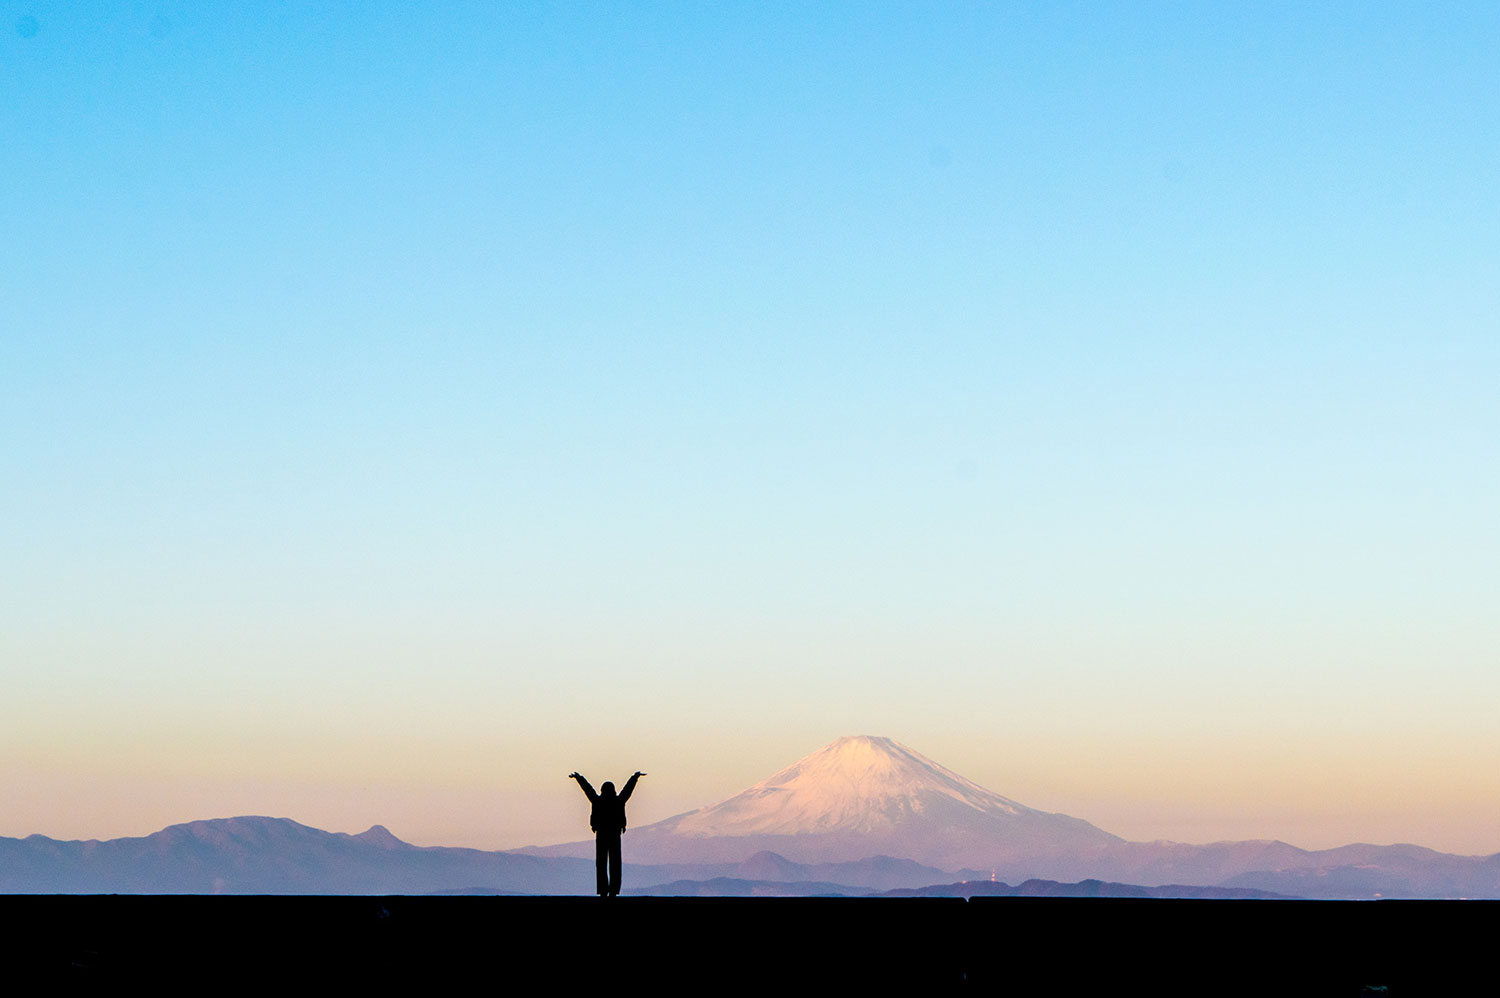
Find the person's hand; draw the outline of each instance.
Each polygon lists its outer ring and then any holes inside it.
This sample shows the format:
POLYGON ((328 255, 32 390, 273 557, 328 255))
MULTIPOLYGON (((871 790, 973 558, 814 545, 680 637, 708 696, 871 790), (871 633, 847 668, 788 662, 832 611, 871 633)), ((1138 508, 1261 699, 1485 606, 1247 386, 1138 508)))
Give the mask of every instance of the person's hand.
POLYGON ((638 771, 634 774, 636 778, 648 775, 643 772, 638 771))
POLYGON ((576 771, 569 774, 568 778, 572 779, 576 779, 580 778, 580 774, 576 771))

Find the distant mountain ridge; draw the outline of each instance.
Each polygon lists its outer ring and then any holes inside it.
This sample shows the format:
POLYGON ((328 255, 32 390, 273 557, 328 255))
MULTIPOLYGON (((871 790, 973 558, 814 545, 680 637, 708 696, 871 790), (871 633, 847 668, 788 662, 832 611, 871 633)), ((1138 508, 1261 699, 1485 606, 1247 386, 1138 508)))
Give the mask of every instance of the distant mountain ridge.
POLYGON ((573 859, 563 866, 520 854, 459 848, 424 848, 405 843, 379 824, 360 834, 326 832, 285 818, 246 816, 176 824, 147 836, 107 840, 61 841, 34 834, 24 839, 0 838, 0 891, 11 893, 211 893, 338 894, 421 893, 482 883, 502 883, 520 893, 549 893, 555 888, 559 870, 576 868, 579 879, 592 875, 591 864, 573 859))
MULTIPOLYGON (((1310 852, 1279 841, 1220 842, 1205 845, 1126 841, 1076 817, 1036 810, 985 789, 890 738, 846 735, 723 802, 630 831, 626 846, 627 861, 654 863, 733 863, 766 851, 799 863, 836 862, 874 853, 907 858, 975 880, 995 878, 1017 882, 1038 878, 1066 883, 1094 879, 1153 887, 1200 884, 1310 897, 1500 897, 1500 854, 1487 857, 1454 856, 1411 845, 1353 845, 1310 852)), ((591 841, 521 850, 547 856, 591 856, 591 841)))
MULTIPOLYGON (((36 834, 23 839, 0 837, 0 893, 299 894, 415 894, 450 893, 593 894, 593 861, 451 847, 421 847, 402 841, 379 824, 358 835, 324 831, 285 818, 242 816, 177 824, 147 836, 104 840, 57 840, 36 834)), ((856 893, 918 886, 944 879, 946 872, 910 861, 878 856, 845 863, 798 864, 764 852, 737 863, 649 865, 630 863, 628 872, 635 885, 727 879, 788 883, 827 881, 832 889, 856 893)))
MULTIPOLYGON (((1046 856, 1073 857, 1125 841, 1078 818, 1033 809, 985 789, 888 737, 850 736, 842 737, 726 801, 630 831, 629 854, 642 862, 731 862, 765 850, 801 862, 827 862, 874 854, 905 857, 943 869, 991 865, 1046 856)), ((581 855, 590 847, 586 842, 526 851, 541 855, 581 855)))
POLYGON ((1089 879, 1075 883, 1064 883, 1048 880, 1032 879, 1015 886, 1003 882, 981 881, 964 881, 952 884, 890 890, 883 893, 887 897, 1042 897, 1199 899, 1228 900, 1298 900, 1292 896, 1250 888, 1210 887, 1179 885, 1148 887, 1089 879))
MULTIPOLYGON (((1183 891, 1244 891, 1321 898, 1417 897, 1500 897, 1500 856, 1461 857, 1410 845, 1354 845, 1312 852, 1277 841, 1225 842, 1202 845, 1127 842, 1077 818, 1040 811, 992 793, 888 738, 842 738, 724 802, 631 831, 625 840, 626 893, 868 893, 919 889, 938 892, 958 879, 984 893, 983 881, 1051 881, 1067 886, 1095 882, 1180 896, 1221 896, 1183 891)), ((592 894, 592 841, 505 852, 409 845, 378 824, 359 834, 325 832, 284 818, 246 817, 189 822, 144 837, 82 841, 0 838, 0 893, 169 893, 372 894, 480 893, 592 894)))

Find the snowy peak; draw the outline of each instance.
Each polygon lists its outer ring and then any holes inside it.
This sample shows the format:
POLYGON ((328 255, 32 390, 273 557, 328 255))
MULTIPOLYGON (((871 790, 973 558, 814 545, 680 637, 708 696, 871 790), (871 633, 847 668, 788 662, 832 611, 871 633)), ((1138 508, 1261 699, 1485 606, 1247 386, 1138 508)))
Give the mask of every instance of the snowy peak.
MULTIPOLYGON (((1079 818, 1032 809, 986 789, 892 739, 872 736, 851 736, 834 741, 740 793, 717 804, 632 830, 628 850, 635 863, 738 863, 766 849, 796 863, 846 862, 881 856, 908 860, 945 870, 984 869, 1025 862, 1028 870, 1071 870, 1065 865, 1037 866, 1038 861, 1068 860, 1083 851, 1093 853, 1123 841, 1079 818)), ((593 842, 555 846, 558 855, 592 855, 593 842)))
POLYGON ((1038 813, 975 784, 890 738, 846 735, 726 801, 682 817, 676 825, 676 833, 694 836, 790 835, 835 832, 875 832, 922 818, 950 821, 962 813, 1013 817, 1038 813))

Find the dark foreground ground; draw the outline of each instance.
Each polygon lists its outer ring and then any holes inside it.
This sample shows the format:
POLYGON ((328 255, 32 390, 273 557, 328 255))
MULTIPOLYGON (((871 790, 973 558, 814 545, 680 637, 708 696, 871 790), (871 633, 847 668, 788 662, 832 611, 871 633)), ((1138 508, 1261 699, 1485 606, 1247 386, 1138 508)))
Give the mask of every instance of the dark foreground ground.
POLYGON ((37 984, 141 982, 156 987, 283 987, 287 985, 490 988, 514 985, 565 992, 593 983, 635 983, 655 992, 775 990, 797 993, 809 985, 861 987, 874 993, 952 988, 999 994, 1432 995, 1500 993, 1495 957, 1500 902, 1356 902, 1002 898, 959 899, 410 897, 0 896, 1 953, 14 981, 38 975, 37 984))

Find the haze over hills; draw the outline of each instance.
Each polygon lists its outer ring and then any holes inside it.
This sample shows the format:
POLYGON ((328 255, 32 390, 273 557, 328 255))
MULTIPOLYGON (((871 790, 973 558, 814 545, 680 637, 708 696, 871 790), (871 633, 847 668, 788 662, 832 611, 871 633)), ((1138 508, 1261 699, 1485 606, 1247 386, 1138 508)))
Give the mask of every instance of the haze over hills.
MULTIPOLYGON (((727 863, 768 852, 798 863, 845 861, 874 854, 908 859, 956 872, 970 880, 998 879, 1019 882, 1037 878, 1066 882, 1094 879, 1150 886, 1209 885, 1318 897, 1416 896, 1500 896, 1500 857, 1462 857, 1408 845, 1354 845, 1310 852, 1279 841, 1224 842, 1201 845, 1166 842, 1132 843, 1078 818, 1032 809, 980 786, 890 738, 846 735, 723 802, 630 831, 626 847, 627 863, 727 863)), ((519 851, 546 856, 592 856, 592 841, 519 851)))
MULTIPOLYGON (((726 801, 630 831, 630 855, 640 862, 734 862, 767 850, 797 862, 829 862, 878 855, 895 856, 946 869, 981 868, 1041 856, 1071 857, 1124 841, 1080 819, 1033 809, 987 790, 890 738, 846 735, 726 801)), ((583 843, 530 851, 543 855, 591 855, 592 843, 583 843)))
MULTIPOLYGON (((1139 896, 1245 896, 1263 892, 1310 897, 1500 897, 1500 855, 1466 858, 1408 845, 1353 845, 1312 852, 1274 841, 1226 842, 1201 845, 1129 842, 1074 817, 1040 811, 991 792, 889 738, 843 737, 726 801, 628 832, 625 844, 626 893, 864 893, 911 889, 977 894, 999 890, 986 882, 1057 881, 1045 890, 1086 895, 1093 880, 1139 896)), ((290 894, 493 893, 579 894, 593 891, 592 841, 510 851, 413 846, 378 825, 358 835, 325 832, 283 818, 243 817, 179 824, 145 837, 97 841, 0 838, 0 893, 285 893, 290 894)))
POLYGON ((492 884, 514 893, 552 893, 570 881, 588 884, 593 864, 578 860, 554 861, 510 853, 458 848, 421 848, 402 841, 379 824, 360 834, 331 833, 282 818, 246 816, 176 824, 151 835, 100 841, 60 841, 34 834, 23 839, 0 838, 0 893, 199 893, 344 894, 422 893, 492 884))
MULTIPOLYGON (((35 834, 22 839, 0 837, 0 893, 305 894, 409 894, 454 893, 584 894, 593 893, 593 860, 447 847, 420 847, 404 842, 379 825, 359 834, 327 832, 284 818, 243 816, 178 824, 146 836, 110 840, 62 841, 35 834)), ((805 885, 782 893, 864 893, 945 882, 949 873, 906 860, 876 857, 846 863, 798 864, 765 852, 738 863, 649 865, 629 864, 633 885, 722 881, 805 885)))

